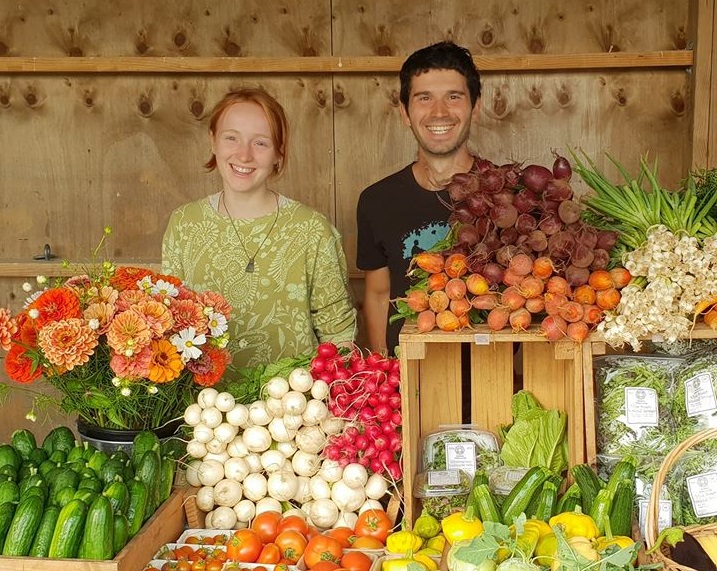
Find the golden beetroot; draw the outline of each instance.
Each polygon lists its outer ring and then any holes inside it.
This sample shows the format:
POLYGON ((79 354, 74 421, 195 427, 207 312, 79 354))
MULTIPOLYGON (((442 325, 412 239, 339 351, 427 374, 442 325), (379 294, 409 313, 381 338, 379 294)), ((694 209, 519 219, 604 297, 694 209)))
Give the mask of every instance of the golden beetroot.
POLYGON ((449 279, 447 275, 443 271, 435 274, 431 274, 428 278, 427 283, 427 288, 429 292, 438 291, 444 289, 449 279))
POLYGON ((416 321, 417 327, 419 332, 424 333, 431 331, 435 328, 436 324, 436 314, 430 310, 426 310, 419 313, 416 321))
POLYGON ((596 305, 602 309, 607 310, 615 309, 620 302, 621 296, 618 290, 614 288, 603 289, 596 292, 596 305))
POLYGON ((454 253, 449 255, 445 260, 443 269, 450 278, 457 278, 462 276, 468 272, 468 260, 466 255, 458 253, 454 253))
POLYGON ((704 314, 703 319, 706 325, 707 325, 713 330, 717 330, 717 311, 714 307, 704 314))
POLYGON ((566 330, 567 337, 581 344, 587 337, 589 333, 589 328, 587 324, 583 321, 568 323, 566 330))
POLYGON ((540 256, 534 260, 533 264, 532 273, 535 277, 537 277, 543 280, 547 280, 553 274, 554 270, 554 266, 552 261, 550 257, 546 256, 540 256))
POLYGON ((560 276, 554 275, 549 278, 546 283, 545 290, 546 292, 562 294, 569 298, 572 294, 572 290, 569 284, 566 279, 560 276))
POLYGON ((509 322, 511 327, 514 332, 525 331, 530 327, 532 320, 532 314, 524 307, 523 307, 511 312, 509 316, 509 322))
POLYGON ((561 306, 568 302, 568 298, 564 294, 551 292, 548 292, 543 295, 545 306, 545 310, 548 315, 557 315, 559 312, 561 306))
POLYGON ((515 286, 519 284, 525 276, 518 274, 509 268, 503 273, 502 284, 509 286, 515 286))
POLYGON ((545 310, 545 302, 542 296, 531 298, 527 298, 524 306, 529 312, 534 314, 541 313, 545 310))
POLYGON ((438 313, 447 309, 449 305, 450 301, 445 291, 439 290, 431 293, 429 297, 429 308, 436 313, 438 313))
POLYGON ((501 306, 497 306, 488 313, 487 320, 487 324, 491 330, 496 331, 504 329, 508 324, 511 311, 507 307, 501 306))
POLYGON ((580 303, 573 301, 567 301, 558 308, 558 315, 563 318, 566 322, 571 323, 581 321, 583 317, 583 307, 580 303))
POLYGON ((481 295, 487 293, 489 290, 490 286, 487 280, 479 273, 470 273, 465 279, 467 291, 474 295, 481 295))
POLYGON ((548 315, 543 320, 540 327, 541 331, 548 341, 556 341, 565 337, 567 332, 567 322, 558 315, 548 315))
POLYGON ((614 287, 619 290, 626 286, 631 281, 632 277, 630 273, 626 268, 620 267, 616 267, 608 271, 609 272, 614 284, 614 287))
POLYGON ((455 331, 461 328, 461 324, 457 316, 449 310, 445 310, 436 314, 436 323, 437 327, 443 331, 455 331))
POLYGON ((531 273, 533 266, 533 261, 532 257, 522 252, 513 256, 510 260, 508 267, 509 270, 521 276, 525 276, 531 273))
POLYGON ((583 321, 589 325, 595 325, 601 321, 602 321, 604 315, 603 310, 596 305, 583 305, 583 321))
POLYGON ((526 299, 537 298, 543 293, 545 284, 542 280, 532 275, 526 275, 517 286, 518 290, 526 299))
POLYGON ((614 281, 609 271, 605 270, 595 270, 590 273, 588 280, 588 284, 595 290, 600 291, 606 290, 614 288, 614 281))
POLYGON ((430 252, 422 252, 413 257, 413 260, 418 267, 431 274, 435 274, 441 272, 444 267, 444 258, 442 254, 430 252))
POLYGON ((456 300, 464 298, 467 292, 467 287, 465 282, 460 278, 451 278, 446 284, 445 288, 444 288, 447 295, 450 300, 456 300))
POLYGON ((460 317, 468 313, 472 307, 471 303, 466 297, 458 299, 451 300, 449 306, 449 310, 453 312, 456 316, 460 317))
POLYGON ((583 305, 590 305, 595 303, 596 299, 596 292, 589 284, 584 284, 575 288, 573 295, 573 300, 583 305))
POLYGON ((405 300, 410 309, 416 312, 420 312, 429 308, 429 295, 427 291, 423 290, 412 290, 407 292, 405 300))
POLYGON ((501 295, 501 304, 506 306, 512 311, 522 307, 525 305, 526 299, 515 286, 510 286, 503 291, 501 295))
POLYGON ((489 292, 484 294, 474 296, 471 300, 471 304, 475 309, 482 310, 490 310, 496 307, 498 303, 498 295, 493 292, 489 292))

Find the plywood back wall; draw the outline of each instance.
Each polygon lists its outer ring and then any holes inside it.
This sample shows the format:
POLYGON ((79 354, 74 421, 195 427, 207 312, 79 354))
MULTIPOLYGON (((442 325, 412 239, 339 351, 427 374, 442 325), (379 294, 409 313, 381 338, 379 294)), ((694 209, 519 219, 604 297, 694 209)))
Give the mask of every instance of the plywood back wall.
MULTIPOLYGON (((85 257, 108 224, 113 227, 112 255, 151 261, 159 258, 162 234, 172 208, 218 189, 218 180, 201 169, 209 154, 207 122, 211 107, 227 90, 243 85, 263 85, 286 107, 293 135, 288 170, 277 186, 281 191, 326 213, 343 233, 349 264, 355 267, 355 206, 361 188, 409 162, 416 154, 412 135, 399 120, 397 74, 6 74, 0 77, 0 259, 30 259, 48 242, 61 258, 85 257)), ((688 47, 688 0, 545 0, 530 3, 500 0, 299 0, 215 0, 16 0, 0 3, 0 57, 107 57, 122 56, 203 57, 404 56, 429 43, 449 38, 470 48, 475 55, 673 50, 688 47)), ((511 160, 550 163, 552 147, 581 146, 602 164, 605 149, 630 166, 645 152, 659 157, 664 180, 671 185, 684 175, 691 160, 689 141, 692 115, 689 72, 677 68, 605 71, 485 74, 481 112, 470 141, 476 152, 499 163, 511 160)))

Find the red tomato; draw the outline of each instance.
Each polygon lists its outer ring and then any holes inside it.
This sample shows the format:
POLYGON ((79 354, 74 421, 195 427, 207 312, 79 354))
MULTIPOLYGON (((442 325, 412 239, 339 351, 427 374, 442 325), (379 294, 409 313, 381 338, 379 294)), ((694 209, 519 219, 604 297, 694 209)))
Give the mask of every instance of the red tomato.
POLYGON ((282 518, 280 513, 272 511, 266 511, 256 516, 252 522, 251 529, 256 532, 263 543, 273 543, 278 533, 278 526, 282 518))
POLYGON ((273 565, 279 562, 281 558, 281 552, 278 546, 274 543, 268 543, 263 546, 261 551, 256 561, 258 563, 267 564, 271 564, 273 565))
POLYGON ((342 544, 335 538, 325 535, 318 535, 309 540, 304 551, 304 560, 308 568, 311 569, 317 564, 322 561, 332 561, 338 564, 343 552, 342 544))
POLYGON ((326 531, 325 534, 336 539, 341 543, 342 547, 347 548, 351 547, 355 540, 358 538, 354 530, 348 527, 343 526, 341 527, 334 528, 326 531))
POLYGON ((378 539, 384 544, 388 535, 391 531, 393 526, 386 512, 382 510, 369 509, 361 513, 358 518, 354 527, 355 532, 359 536, 369 536, 378 539))
POLYGON ((255 562, 261 552, 262 542, 257 533, 251 529, 236 530, 228 542, 226 548, 227 554, 227 558, 238 561, 247 563, 251 563, 255 562))
POLYGON ((302 517, 295 515, 290 515, 282 518, 282 519, 278 525, 278 533, 291 530, 299 532, 306 537, 309 531, 309 525, 302 517))
POLYGON ((350 552, 345 552, 341 558, 340 563, 341 567, 348 569, 351 571, 369 571, 373 560, 364 553, 357 551, 348 551, 350 552))
POLYGON ((339 568, 339 564, 333 561, 325 560, 327 561, 320 561, 314 565, 311 569, 313 571, 337 571, 339 568))
POLYGON ((192 563, 191 570, 192 571, 206 571, 206 560, 202 559, 198 559, 192 563))
POLYGON ((216 559, 212 559, 207 561, 205 571, 222 571, 224 563, 221 561, 216 559))
POLYGON ((382 549, 385 547, 384 543, 377 539, 373 537, 367 536, 358 536, 352 544, 352 548, 357 549, 382 549))
POLYGON ((303 554, 307 544, 307 540, 304 535, 297 531, 291 530, 290 530, 279 533, 276 538, 275 542, 281 553, 282 557, 294 563, 296 563, 303 554))

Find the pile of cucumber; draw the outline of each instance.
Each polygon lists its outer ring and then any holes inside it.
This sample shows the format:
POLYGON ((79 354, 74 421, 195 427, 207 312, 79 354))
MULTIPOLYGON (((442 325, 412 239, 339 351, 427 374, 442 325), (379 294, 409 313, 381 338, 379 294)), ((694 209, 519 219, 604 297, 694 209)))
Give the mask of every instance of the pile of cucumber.
POLYGON ((109 454, 86 443, 78 444, 72 431, 64 425, 53 429, 38 447, 34 433, 24 429, 13 432, 10 443, 0 444, 0 551, 2 555, 58 558, 111 559, 138 532, 142 525, 171 493, 176 463, 175 455, 170 451, 164 453, 155 432, 145 431, 136 434, 131 453, 119 450, 109 454))

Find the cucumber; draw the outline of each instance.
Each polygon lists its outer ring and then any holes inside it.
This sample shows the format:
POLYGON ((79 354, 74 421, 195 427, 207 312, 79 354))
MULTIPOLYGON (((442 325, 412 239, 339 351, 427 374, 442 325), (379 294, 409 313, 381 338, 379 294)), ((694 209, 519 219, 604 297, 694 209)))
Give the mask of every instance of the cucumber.
POLYGON ((85 443, 79 443, 72 448, 67 454, 66 458, 66 462, 84 461, 85 459, 84 454, 87 449, 89 445, 86 441, 85 443))
POLYGON ((635 504, 636 490, 634 477, 632 478, 626 478, 617 484, 610 511, 609 518, 611 531, 614 536, 632 536, 632 527, 633 517, 635 510, 635 504))
POLYGON ((104 487, 103 483, 95 475, 92 475, 81 478, 77 486, 77 489, 90 489, 98 493, 102 491, 104 487))
POLYGON ((62 488, 69 487, 76 489, 80 479, 79 474, 70 468, 64 467, 48 476, 49 484, 50 497, 53 498, 55 493, 62 488))
POLYGON ((86 461, 88 467, 95 471, 95 473, 99 473, 103 465, 108 461, 109 457, 107 453, 101 450, 95 450, 89 457, 86 461))
POLYGON ((159 505, 160 465, 160 458, 157 450, 152 449, 145 451, 135 469, 135 477, 145 483, 148 489, 148 500, 144 517, 145 521, 156 510, 159 505))
POLYGON ((18 505, 13 516, 3 547, 2 554, 9 556, 26 556, 29 552, 36 532, 41 522, 43 513, 44 503, 42 498, 34 494, 25 496, 18 505))
POLYGON ((6 537, 8 532, 16 509, 17 504, 13 502, 5 502, 0 505, 0 553, 2 553, 6 537))
POLYGON ((55 492, 55 493, 49 502, 51 506, 52 505, 62 508, 73 499, 75 498, 76 491, 72 486, 68 486, 55 492))
POLYGON ((112 507, 108 498, 100 494, 93 500, 88 509, 82 538, 78 554, 81 559, 106 560, 113 558, 113 536, 114 524, 112 507))
POLYGON ((49 549, 54 531, 61 509, 57 506, 48 506, 45 509, 39 526, 30 549, 29 556, 34 557, 47 557, 49 554, 49 549))
POLYGON ((129 522, 126 516, 122 513, 115 513, 113 516, 113 557, 122 550, 129 540, 129 522))
POLYGON ((11 444, 18 452, 23 460, 28 460, 33 451, 37 446, 36 440, 34 434, 30 431, 26 429, 18 429, 13 432, 11 436, 11 444))
POLYGON ((176 470, 176 460, 169 456, 162 456, 160 463, 160 477, 158 497, 159 503, 160 504, 167 500, 171 494, 176 470))
POLYGON ((5 465, 0 467, 0 479, 3 481, 10 481, 14 482, 18 480, 18 470, 14 466, 10 464, 5 465))
POLYGON ((12 445, 8 444, 2 444, 0 447, 0 466, 11 465, 15 468, 16 472, 19 469, 22 462, 22 458, 19 453, 12 445))
POLYGON ((150 450, 155 452, 159 455, 161 447, 161 444, 157 435, 153 431, 143 430, 136 435, 133 441, 132 450, 130 456, 131 460, 131 464, 136 471, 145 453, 150 450))
POLYGON ((73 499, 61 509, 53 534, 48 555, 51 558, 75 558, 79 551, 80 543, 84 529, 88 507, 86 503, 79 499, 73 499))
POLYGON ((589 513, 600 489, 604 488, 604 483, 598 477, 594 470, 587 464, 577 464, 570 468, 570 472, 581 491, 581 505, 584 513, 589 513))
POLYGON ((121 479, 117 479, 106 487, 102 493, 110 502, 113 513, 126 513, 129 503, 129 491, 128 487, 121 479))
POLYGON ((125 468, 128 466, 119 459, 108 459, 102 466, 98 474, 98 475, 105 486, 109 484, 118 476, 125 478, 125 468))
POLYGON ((87 488, 82 489, 74 490, 73 499, 79 499, 85 502, 88 506, 99 494, 99 493, 87 488))
POLYGON ((134 478, 129 482, 128 487, 130 493, 129 502, 126 515, 129 523, 129 538, 133 537, 140 529, 145 519, 145 515, 149 501, 149 493, 147 485, 141 480, 134 478))
POLYGON ((19 486, 13 481, 5 481, 0 483, 0 504, 7 502, 13 502, 17 503, 20 499, 20 493, 19 486))
POLYGON ((61 425, 52 429, 45 438, 42 443, 42 447, 51 455, 56 451, 63 451, 66 455, 76 444, 76 440, 72 431, 66 426, 61 425))
POLYGON ((34 463, 38 466, 43 462, 49 458, 49 454, 42 448, 35 448, 30 454, 29 460, 34 463))
POLYGON ((501 514, 503 523, 507 525, 513 524, 515 519, 526 510, 532 498, 541 488, 546 479, 553 473, 546 468, 541 466, 534 466, 529 469, 513 488, 504 501, 501 507, 501 514))

